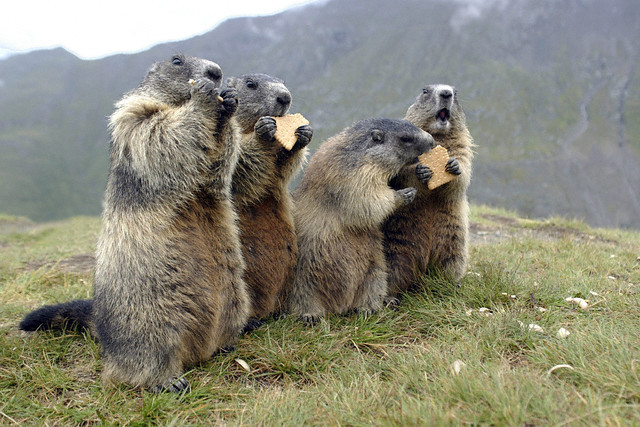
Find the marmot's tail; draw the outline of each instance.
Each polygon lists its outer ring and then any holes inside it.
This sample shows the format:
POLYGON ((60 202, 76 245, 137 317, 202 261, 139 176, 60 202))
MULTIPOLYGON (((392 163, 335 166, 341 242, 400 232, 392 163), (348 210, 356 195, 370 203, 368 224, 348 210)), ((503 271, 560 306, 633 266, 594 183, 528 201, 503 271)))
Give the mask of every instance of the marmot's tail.
POLYGON ((26 315, 19 325, 20 329, 26 331, 47 330, 45 329, 58 330, 74 330, 85 329, 92 333, 95 330, 92 317, 92 312, 93 300, 74 300, 54 305, 49 305, 41 307, 26 315))

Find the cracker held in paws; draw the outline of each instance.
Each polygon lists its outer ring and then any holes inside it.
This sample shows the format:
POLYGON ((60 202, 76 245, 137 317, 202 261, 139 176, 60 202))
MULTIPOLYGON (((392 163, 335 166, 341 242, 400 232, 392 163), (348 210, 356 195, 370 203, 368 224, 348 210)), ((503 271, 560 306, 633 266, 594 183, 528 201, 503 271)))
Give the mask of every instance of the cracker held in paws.
POLYGON ((454 179, 456 175, 450 173, 445 170, 447 164, 449 160, 449 155, 447 149, 439 145, 428 152, 423 154, 418 157, 420 163, 432 169, 433 175, 429 180, 427 184, 430 191, 454 179))
POLYGON ((273 117, 276 121, 277 129, 274 136, 277 141, 287 150, 291 150, 297 139, 295 132, 298 127, 309 124, 309 121, 299 113, 287 115, 280 117, 273 117))

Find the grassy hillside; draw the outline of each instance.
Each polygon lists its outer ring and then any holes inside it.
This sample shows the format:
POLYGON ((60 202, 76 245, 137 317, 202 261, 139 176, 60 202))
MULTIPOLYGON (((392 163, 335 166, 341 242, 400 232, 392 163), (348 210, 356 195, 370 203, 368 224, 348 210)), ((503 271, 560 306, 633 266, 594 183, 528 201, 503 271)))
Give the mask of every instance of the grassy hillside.
POLYGON ((0 217, 0 288, 4 299, 0 309, 0 424, 152 424, 345 425, 488 424, 511 425, 634 425, 640 423, 640 315, 640 232, 592 228, 583 223, 557 218, 542 221, 524 220, 507 211, 473 206, 471 266, 459 289, 436 277, 427 279, 427 291, 407 296, 396 310, 387 309, 366 319, 360 316, 330 317, 314 327, 307 327, 290 318, 276 319, 240 340, 235 351, 193 368, 186 376, 193 388, 191 394, 158 396, 123 386, 109 387, 101 382, 100 345, 82 334, 20 333, 16 325, 25 313, 43 304, 91 296, 91 256, 99 226, 98 218, 79 217, 57 223, 35 224, 23 218, 0 217), (585 311, 565 301, 568 296, 590 300, 585 311), (571 332, 565 339, 555 336, 561 327, 571 332), (464 363, 456 375, 452 366, 458 360, 464 363), (529 324, 539 325, 544 331, 529 330, 529 324), (237 360, 248 363, 248 372, 237 360))

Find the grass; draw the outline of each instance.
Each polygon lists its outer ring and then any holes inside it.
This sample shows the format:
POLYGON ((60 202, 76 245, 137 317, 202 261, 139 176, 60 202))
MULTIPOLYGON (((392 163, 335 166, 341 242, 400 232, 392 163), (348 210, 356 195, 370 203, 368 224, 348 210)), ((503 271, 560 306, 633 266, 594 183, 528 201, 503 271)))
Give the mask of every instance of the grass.
POLYGON ((0 266, 4 304, 0 308, 0 424, 105 424, 356 425, 483 424, 506 425, 632 425, 640 423, 640 309, 640 232, 592 228, 580 222, 556 217, 542 221, 519 218, 511 212, 476 205, 472 209, 472 245, 470 270, 458 288, 435 274, 426 279, 427 290, 405 296, 400 306, 371 316, 330 316, 311 328, 290 318, 271 319, 262 327, 241 339, 233 352, 216 357, 186 373, 193 391, 185 395, 157 395, 123 386, 111 386, 101 383, 100 345, 82 333, 20 333, 16 325, 24 314, 39 305, 90 295, 91 273, 70 270, 64 260, 92 251, 100 219, 77 218, 53 224, 26 224, 23 228, 0 229, 0 266), (565 301, 571 295, 590 300, 586 311, 565 301), (555 337, 560 327, 572 332, 566 339, 555 337), (456 375, 451 368, 457 359, 465 363, 456 375), (528 329, 533 322, 543 328, 543 333, 528 329), (248 363, 248 372, 238 360, 248 363))

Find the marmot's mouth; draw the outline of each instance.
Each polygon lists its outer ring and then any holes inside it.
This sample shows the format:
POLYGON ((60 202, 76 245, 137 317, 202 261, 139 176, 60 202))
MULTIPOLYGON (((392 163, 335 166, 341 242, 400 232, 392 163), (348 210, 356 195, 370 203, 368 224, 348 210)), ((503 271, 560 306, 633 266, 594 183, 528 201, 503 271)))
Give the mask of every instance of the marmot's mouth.
POLYGON ((450 117, 450 113, 449 109, 445 108, 443 108, 436 113, 436 118, 444 122, 448 121, 450 117))

